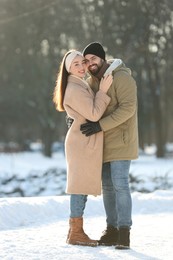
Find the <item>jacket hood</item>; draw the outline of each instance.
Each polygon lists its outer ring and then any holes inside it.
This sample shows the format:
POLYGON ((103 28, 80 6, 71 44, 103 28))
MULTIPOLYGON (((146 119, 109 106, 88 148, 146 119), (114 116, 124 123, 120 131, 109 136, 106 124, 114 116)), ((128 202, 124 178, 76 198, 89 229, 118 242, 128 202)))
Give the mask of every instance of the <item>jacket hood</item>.
POLYGON ((122 71, 124 71, 130 74, 131 76, 131 70, 125 66, 125 65, 121 59, 111 59, 107 61, 110 65, 104 74, 104 76, 113 72, 122 71))

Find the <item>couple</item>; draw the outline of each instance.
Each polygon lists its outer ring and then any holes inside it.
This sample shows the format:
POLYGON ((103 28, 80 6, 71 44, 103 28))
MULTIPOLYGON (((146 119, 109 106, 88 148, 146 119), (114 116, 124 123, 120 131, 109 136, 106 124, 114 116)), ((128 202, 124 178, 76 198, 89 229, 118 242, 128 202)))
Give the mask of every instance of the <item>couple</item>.
POLYGON ((54 102, 58 111, 66 111, 68 117, 73 119, 70 127, 67 133, 65 143, 65 148, 67 164, 67 187, 66 191, 70 195, 70 211, 69 230, 66 243, 75 245, 94 246, 100 245, 109 246, 115 245, 115 249, 126 249, 130 248, 130 230, 132 223, 131 215, 132 205, 131 196, 129 186, 129 171, 131 160, 137 158, 138 154, 137 108, 137 90, 135 81, 132 77, 129 69, 127 69, 120 59, 106 60, 103 46, 97 42, 93 42, 86 46, 82 53, 75 50, 72 50, 66 53, 61 64, 54 93, 54 102), (106 214, 106 219, 107 227, 98 241, 90 239, 83 229, 83 219, 84 211, 88 195, 100 195, 102 188, 104 206, 106 214), (90 74, 89 78, 85 81, 86 71, 90 74))

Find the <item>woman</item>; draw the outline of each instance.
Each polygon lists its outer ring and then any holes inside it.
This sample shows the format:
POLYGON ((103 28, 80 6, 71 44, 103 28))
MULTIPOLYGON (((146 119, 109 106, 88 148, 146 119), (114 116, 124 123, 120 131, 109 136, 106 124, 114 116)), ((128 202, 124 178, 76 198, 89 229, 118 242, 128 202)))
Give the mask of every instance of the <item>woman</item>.
POLYGON ((112 82, 112 75, 105 76, 101 81, 99 90, 95 95, 84 78, 86 74, 86 67, 85 60, 81 53, 75 50, 73 50, 66 53, 62 61, 59 72, 53 98, 57 110, 62 111, 66 111, 67 115, 71 117, 74 121, 67 133, 65 141, 65 150, 67 165, 67 184, 66 193, 71 194, 70 199, 70 218, 69 223, 70 227, 66 243, 75 245, 96 246, 98 242, 89 238, 85 233, 83 229, 83 215, 87 199, 87 195, 101 195, 101 172, 102 162, 103 140, 103 132, 87 137, 80 132, 80 125, 86 122, 86 120, 94 121, 98 121, 103 114, 110 101, 110 97, 106 94, 112 82))

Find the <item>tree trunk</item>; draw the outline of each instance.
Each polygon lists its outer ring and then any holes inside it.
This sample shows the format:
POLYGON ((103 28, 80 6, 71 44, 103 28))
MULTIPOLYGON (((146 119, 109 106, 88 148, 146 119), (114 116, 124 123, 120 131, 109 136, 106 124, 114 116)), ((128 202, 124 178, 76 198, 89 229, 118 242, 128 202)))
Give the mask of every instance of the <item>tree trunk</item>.
POLYGON ((161 102, 161 83, 158 71, 158 67, 156 63, 154 63, 155 77, 155 90, 153 94, 155 120, 156 128, 156 133, 157 151, 157 157, 164 157, 165 150, 164 148, 165 144, 164 140, 165 141, 163 130, 163 120, 161 102))
POLYGON ((161 87, 160 83, 161 84, 158 71, 158 67, 155 61, 152 67, 151 65, 151 61, 149 62, 147 58, 147 63, 149 79, 151 90, 153 105, 154 118, 155 128, 155 136, 157 149, 156 156, 161 158, 164 157, 164 145, 165 145, 164 141, 163 128, 162 112, 161 105, 161 93, 160 89, 161 87))
POLYGON ((44 148, 43 147, 43 152, 45 156, 50 157, 52 156, 52 146, 53 140, 54 130, 48 126, 47 127, 43 129, 42 137, 44 148))

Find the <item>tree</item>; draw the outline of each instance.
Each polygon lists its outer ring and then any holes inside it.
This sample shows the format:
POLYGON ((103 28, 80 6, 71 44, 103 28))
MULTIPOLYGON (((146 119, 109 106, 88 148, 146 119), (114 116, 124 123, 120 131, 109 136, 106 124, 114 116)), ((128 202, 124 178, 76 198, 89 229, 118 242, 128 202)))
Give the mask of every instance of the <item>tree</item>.
POLYGON ((41 0, 12 0, 0 0, 1 11, 0 16, 0 37, 1 45, 0 68, 1 72, 0 77, 1 94, 0 99, 0 120, 1 140, 14 140, 22 144, 27 140, 42 139, 45 148, 44 152, 47 156, 51 156, 51 145, 56 140, 64 140, 64 135, 67 129, 65 123, 65 113, 57 113, 52 102, 52 98, 58 67, 64 54, 68 49, 73 48, 81 50, 91 41, 101 41, 107 53, 107 58, 112 57, 121 58, 131 68, 133 76, 137 82, 139 106, 138 105, 140 146, 144 148, 146 144, 157 143, 157 157, 164 157, 164 145, 173 139, 172 107, 172 82, 173 78, 172 71, 173 66, 172 55, 173 30, 172 16, 173 4, 171 0, 137 0, 101 0, 97 1, 91 0, 76 0, 72 1, 64 0, 51 1, 41 0))

